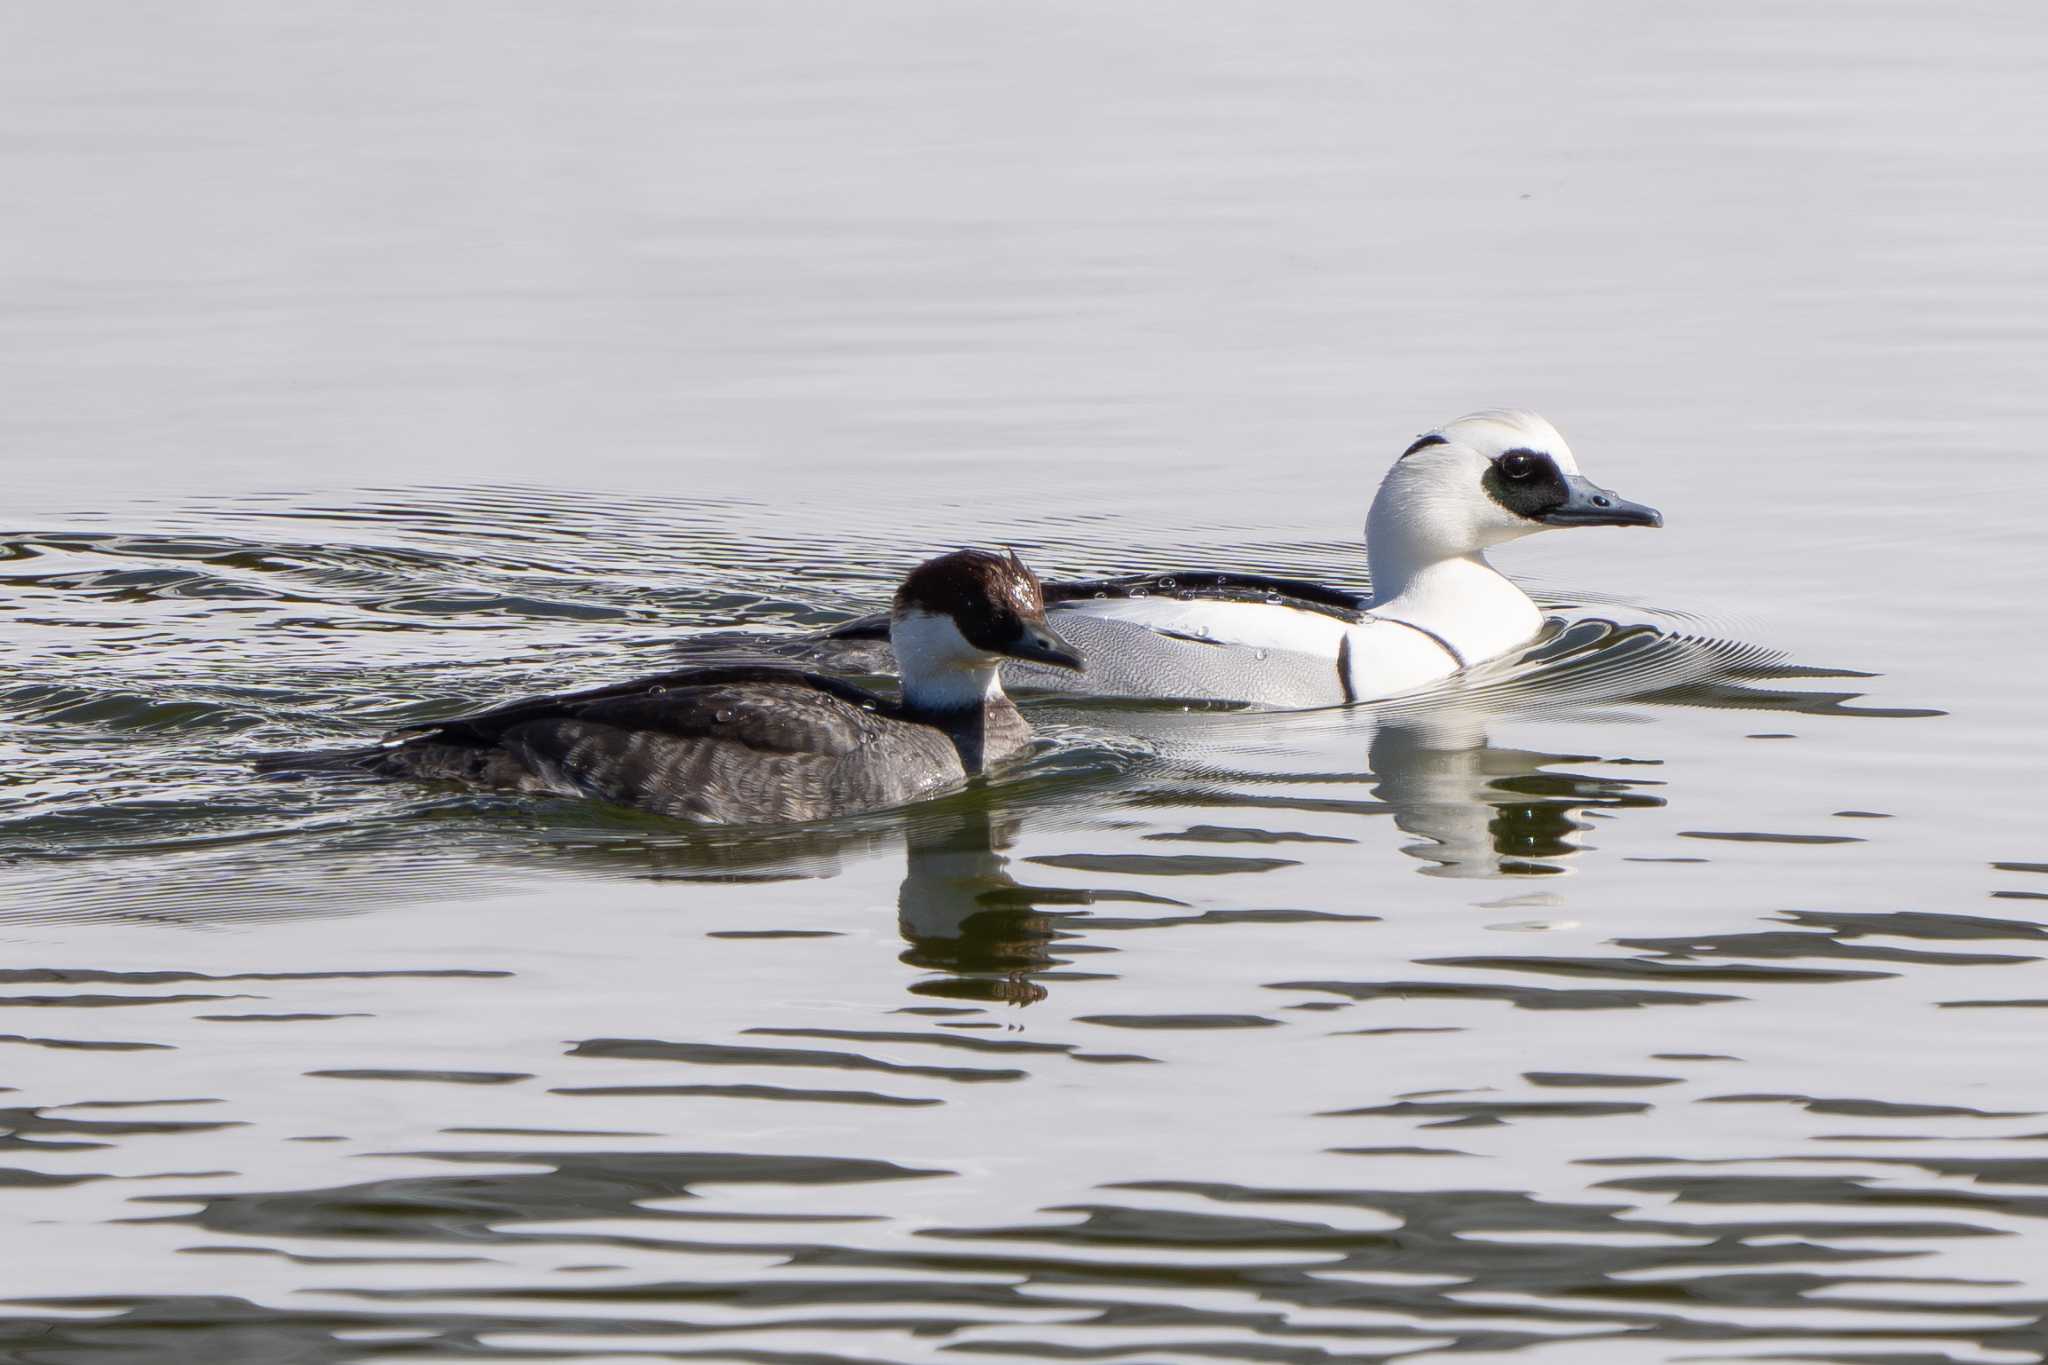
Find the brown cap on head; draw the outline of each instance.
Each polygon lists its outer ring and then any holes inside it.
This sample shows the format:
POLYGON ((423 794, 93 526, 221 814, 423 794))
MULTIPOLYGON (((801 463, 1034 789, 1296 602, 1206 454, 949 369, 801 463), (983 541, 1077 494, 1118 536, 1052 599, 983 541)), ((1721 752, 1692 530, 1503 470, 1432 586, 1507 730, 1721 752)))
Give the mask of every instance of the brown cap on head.
POLYGON ((1012 550, 1005 555, 970 549, 945 554, 921 564, 908 575, 894 597, 894 615, 922 612, 950 618, 966 640, 988 653, 1076 668, 1080 667, 1080 656, 1053 632, 1045 619, 1045 604, 1040 581, 1012 550))
POLYGON ((896 612, 918 610, 953 617, 972 638, 967 624, 977 619, 986 621, 999 616, 1031 618, 1044 614, 1044 600, 1038 577, 1011 551, 1008 557, 970 548, 946 554, 921 563, 905 579, 894 598, 896 612))

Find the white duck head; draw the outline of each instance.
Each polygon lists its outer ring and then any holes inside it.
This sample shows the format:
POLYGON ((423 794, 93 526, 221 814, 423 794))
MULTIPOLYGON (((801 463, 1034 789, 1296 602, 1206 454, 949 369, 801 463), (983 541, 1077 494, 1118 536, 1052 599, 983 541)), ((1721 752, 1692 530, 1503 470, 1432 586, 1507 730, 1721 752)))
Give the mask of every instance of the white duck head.
POLYGON ((1547 420, 1530 412, 1497 410, 1474 413, 1427 433, 1411 444, 1384 479, 1367 517, 1367 543, 1376 615, 1409 623, 1432 635, 1461 665, 1495 657, 1526 641, 1540 629, 1542 614, 1525 593, 1486 562, 1485 549, 1546 529, 1571 526, 1661 526, 1659 512, 1621 497, 1585 479, 1563 437, 1547 420))
POLYGON ((1564 438, 1549 421, 1531 412, 1495 410, 1471 414, 1427 433, 1411 444, 1385 477, 1368 515, 1367 542, 1375 593, 1383 598, 1399 595, 1416 575, 1443 561, 1481 559, 1484 549, 1539 531, 1568 526, 1661 526, 1659 512, 1621 497, 1583 477, 1564 438))

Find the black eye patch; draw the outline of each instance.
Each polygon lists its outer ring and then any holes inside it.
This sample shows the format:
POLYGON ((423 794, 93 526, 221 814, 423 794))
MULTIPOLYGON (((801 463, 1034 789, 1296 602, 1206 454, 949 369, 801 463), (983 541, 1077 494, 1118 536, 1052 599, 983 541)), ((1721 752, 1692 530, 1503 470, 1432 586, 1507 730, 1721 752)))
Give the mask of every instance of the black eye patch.
POLYGON ((1519 516, 1532 520, 1539 520, 1565 503, 1569 496, 1564 477, 1551 456, 1539 451, 1517 448, 1505 452, 1490 464, 1482 480, 1483 486, 1493 501, 1519 516))
POLYGON ((997 604, 984 609, 964 612, 955 620, 964 637, 978 648, 994 652, 1015 641, 1021 632, 1022 626, 1016 613, 997 604))

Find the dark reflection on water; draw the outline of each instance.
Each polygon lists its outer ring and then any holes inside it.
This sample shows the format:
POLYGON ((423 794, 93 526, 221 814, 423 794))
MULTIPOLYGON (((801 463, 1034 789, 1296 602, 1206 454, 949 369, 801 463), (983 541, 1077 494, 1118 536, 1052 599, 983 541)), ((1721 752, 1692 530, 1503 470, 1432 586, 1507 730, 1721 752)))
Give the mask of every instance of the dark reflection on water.
MULTIPOLYGON (((1989 1235, 1970 1215, 2040 1215, 2048 1200, 1825 1174, 1626 1176, 1594 1183, 1590 1199, 1552 1200, 1458 1181, 1434 1190, 1268 1187, 1169 1178, 1115 1183, 1030 1223, 989 1227, 934 1226, 898 1250, 872 1250, 817 1239, 836 1219, 745 1208, 749 1190, 853 1183, 881 1210, 894 1183, 946 1174, 872 1161, 687 1153, 510 1151, 433 1153, 441 1163, 533 1169, 416 1177, 301 1192, 213 1197, 179 1220, 213 1235, 456 1248, 492 1253, 539 1241, 569 1253, 767 1257, 792 1275, 669 1277, 600 1285, 528 1282, 462 1290, 463 1311, 427 1307, 450 1292, 435 1286, 342 1288, 364 1311, 255 1308, 235 1300, 75 1297, 63 1306, 109 1313, 102 1321, 25 1315, 0 1324, 0 1346, 48 1352, 24 1359, 218 1358, 258 1324, 273 1358, 345 1359, 338 1332, 374 1325, 420 1333, 407 1347, 517 1360, 524 1351, 486 1338, 537 1324, 566 1343, 662 1338, 686 1355, 734 1332, 760 1333, 785 1325, 845 1335, 854 1359, 907 1333, 971 1353, 1000 1349, 972 1334, 990 1322, 1016 1321, 999 1348, 1025 1357, 1218 1355, 1301 1361, 1386 1358, 1431 1342, 1469 1353, 1625 1335, 1701 1350, 1746 1338, 1739 1321, 1832 1305, 1858 1325, 1768 1329, 1789 1358, 1839 1359, 1844 1337, 1886 1354, 1917 1341, 1939 1352, 1961 1340, 2008 1352, 2040 1349, 2045 1301, 2007 1292, 2009 1282, 1928 1275, 1915 1266, 1915 1249, 1989 1235), (1641 1217, 1627 1199, 1646 1190, 1678 1195, 1670 1217, 1641 1217), (1967 1308, 1898 1297, 1945 1286, 1976 1289, 1967 1308), (1698 1223, 1680 1215, 1692 1203, 1741 1205, 1748 1212, 1698 1223), (1074 1329, 1105 1329, 1131 1344, 1083 1350, 1074 1329), (715 1185, 726 1193, 715 1211, 689 1208, 694 1188, 715 1185), (599 1216, 618 1231, 536 1230, 599 1216), (1038 1336, 1028 1324, 1058 1308, 1061 1328, 1038 1336), (1834 1349, 1802 1354, 1803 1340, 1834 1349)), ((2042 1185, 2041 1164, 1845 1157, 1838 1161, 2002 1185, 2042 1185)), ((331 1265, 408 1264, 416 1282, 461 1258, 359 1254, 322 1258, 331 1265)), ((1614 1158, 1602 1165, 1670 1165, 1671 1159, 1614 1158)), ((736 1342, 717 1354, 769 1360, 736 1342)))
MULTIPOLYGON (((907 948, 901 958, 906 964, 942 975, 914 985, 914 992, 933 997, 1024 1005, 1043 998, 1047 988, 1035 978, 1052 974, 1063 960, 1054 954, 1062 939, 1076 941, 1078 934, 1061 931, 1062 910, 1047 913, 1042 907, 1087 906, 1096 902, 1092 893, 1025 886, 1008 872, 1009 858, 1000 850, 1014 833, 983 808, 963 812, 957 822, 908 835, 908 864, 898 897, 898 923, 907 948)), ((1178 904, 1163 897, 1145 897, 1155 903, 1178 904)))
MULTIPOLYGON (((1976 1245, 2020 1246, 2048 1204, 2038 1142, 2048 1097, 1943 1086, 1940 1071, 1846 1065, 1834 1016, 1870 1005, 1954 1029, 1955 1051, 2009 1057, 2048 925, 1921 903, 1835 908, 1832 874, 1891 844, 1745 818, 1686 726, 1732 708, 1769 731, 1893 724, 1926 711, 1863 704, 1848 674, 1795 665, 1694 623, 1611 606, 1560 622, 1524 657, 1419 698, 1356 712, 1289 716, 1032 700, 1047 748, 1021 769, 905 812, 779 832, 691 829, 572 803, 524 803, 379 784, 264 781, 250 772, 254 753, 374 732, 522 690, 668 665, 688 653, 775 655, 804 633, 868 610, 907 553, 710 503, 611 504, 464 490, 310 511, 265 506, 210 518, 213 530, 19 535, 6 540, 8 620, 25 660, 0 687, 0 922, 21 939, 0 975, 6 1060, 24 1059, 0 1114, 0 1196, 62 1224, 105 1269, 93 1284, 0 1278, 0 1356, 82 1365, 168 1360, 580 1359, 598 1354, 761 1361, 931 1358, 1385 1360, 1429 1348, 1469 1354, 1584 1350, 1586 1360, 1771 1352, 1782 1358, 1932 1360, 2048 1348, 2041 1288, 1976 1245), (217 1271, 215 1293, 128 1273, 121 1256, 217 1271), (429 942, 430 911, 487 903, 495 918, 461 923, 454 944, 429 942), (92 934, 162 958, 93 965, 92 934)), ((1114 568, 1127 549, 1049 525, 1029 556, 1074 573, 1114 568)), ((1330 547, 1247 546, 1236 562, 1311 573, 1330 547)), ((1860 790, 1811 793, 1810 823, 1866 810, 1860 790)), ((1973 912, 2048 865, 2006 858, 1973 912)))

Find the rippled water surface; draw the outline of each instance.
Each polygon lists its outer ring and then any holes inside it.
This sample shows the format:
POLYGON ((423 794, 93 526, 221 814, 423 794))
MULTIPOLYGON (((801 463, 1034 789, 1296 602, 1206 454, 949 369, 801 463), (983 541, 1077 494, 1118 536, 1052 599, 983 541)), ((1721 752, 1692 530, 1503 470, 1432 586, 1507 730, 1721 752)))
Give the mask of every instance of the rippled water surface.
POLYGON ((0 15, 0 463, 0 1359, 32 1365, 410 1360, 1053 1361, 2038 1362, 2048 1358, 2048 836, 2041 805, 2048 209, 2048 22, 2024 5, 1560 6, 710 4, 121 7, 94 0, 0 15), (1363 586, 1358 527, 1378 475, 1418 429, 1501 402, 1550 414, 1592 477, 1665 510, 1662 533, 1561 532, 1501 552, 1555 618, 1533 653, 1396 706, 1282 714, 1033 700, 1044 750, 993 783, 910 810, 779 832, 705 831, 582 805, 254 774, 257 754, 348 741, 476 705, 759 647, 874 610, 903 569, 939 546, 1011 543, 1051 576, 1228 564, 1363 586))

